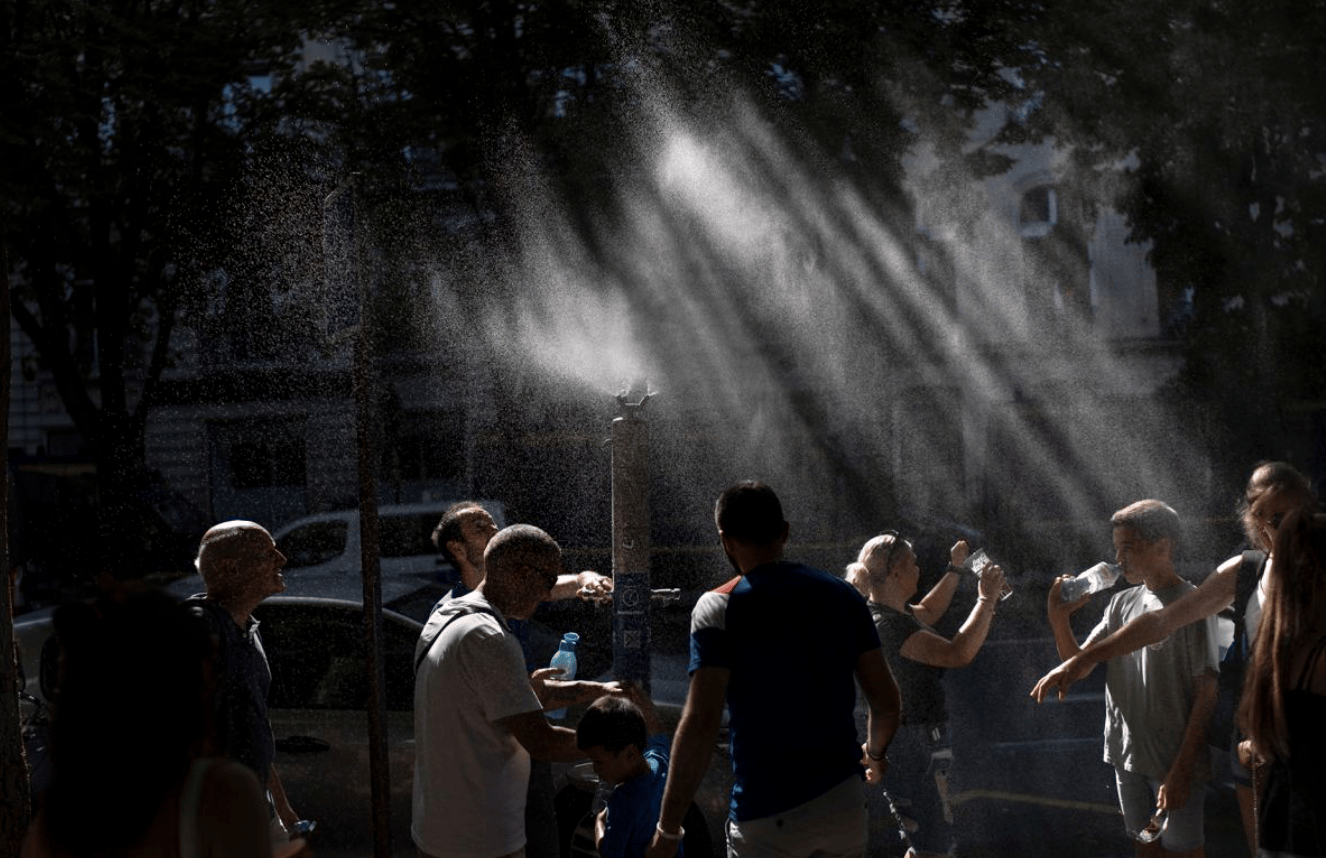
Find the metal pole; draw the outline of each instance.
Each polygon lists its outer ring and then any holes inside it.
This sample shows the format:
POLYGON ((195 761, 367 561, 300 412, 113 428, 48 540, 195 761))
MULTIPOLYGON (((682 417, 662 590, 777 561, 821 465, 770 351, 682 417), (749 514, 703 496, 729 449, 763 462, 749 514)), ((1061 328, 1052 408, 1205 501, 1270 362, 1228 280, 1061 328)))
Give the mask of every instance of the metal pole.
POLYGON ((374 858, 391 857, 390 782, 385 709, 385 670, 382 646, 382 619, 376 474, 378 461, 376 440, 375 405, 376 380, 372 352, 372 298, 361 268, 361 232, 357 207, 356 180, 353 175, 328 197, 324 204, 324 242, 329 264, 339 262, 341 271, 328 271, 329 281, 338 274, 348 275, 350 296, 357 303, 358 315, 353 332, 353 369, 363 591, 365 660, 368 682, 367 723, 374 848, 374 858))
POLYGON ((649 690, 651 640, 649 558, 650 553, 648 495, 648 426, 640 413, 650 396, 645 380, 639 380, 617 398, 623 414, 612 422, 612 501, 614 630, 613 634, 614 676, 620 680, 640 682, 649 690))

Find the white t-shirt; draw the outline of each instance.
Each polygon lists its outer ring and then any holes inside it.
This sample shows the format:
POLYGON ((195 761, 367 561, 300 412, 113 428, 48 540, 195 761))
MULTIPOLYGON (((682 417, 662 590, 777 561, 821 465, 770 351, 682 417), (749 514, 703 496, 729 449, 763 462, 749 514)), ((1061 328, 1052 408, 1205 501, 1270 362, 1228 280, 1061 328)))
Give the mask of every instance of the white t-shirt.
POLYGON ((414 714, 416 749, 412 810, 412 838, 422 851, 440 858, 489 858, 518 850, 525 845, 524 811, 530 764, 529 755, 510 732, 495 723, 503 718, 542 709, 530 685, 519 641, 507 629, 504 619, 478 592, 450 601, 436 610, 449 614, 462 610, 464 605, 481 605, 498 616, 478 612, 453 620, 428 650, 416 676, 414 714))
POLYGON ((1245 611, 1245 631, 1247 640, 1250 644, 1256 637, 1260 622, 1268 596, 1268 586, 1270 578, 1270 562, 1269 558, 1257 586, 1250 595, 1245 611))

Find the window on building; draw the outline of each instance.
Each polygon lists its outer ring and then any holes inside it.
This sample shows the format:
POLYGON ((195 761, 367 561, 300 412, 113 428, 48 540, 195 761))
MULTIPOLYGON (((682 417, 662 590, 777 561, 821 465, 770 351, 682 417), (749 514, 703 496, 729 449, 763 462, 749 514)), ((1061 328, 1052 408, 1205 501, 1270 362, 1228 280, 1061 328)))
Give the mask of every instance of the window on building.
POLYGON ((1022 239, 1027 304, 1032 328, 1050 328, 1070 315, 1087 320, 1091 314, 1089 250, 1082 225, 1067 217, 1059 191, 1052 185, 1040 185, 1027 190, 1020 199, 1019 226, 1022 239))
POLYGON ((1058 222, 1058 201, 1055 188, 1048 185, 1042 185, 1029 190, 1021 196, 1019 219, 1022 236, 1029 238, 1047 236, 1058 222))
POLYGON ((238 440, 230 447, 230 459, 232 470, 232 486, 242 489, 290 486, 303 486, 306 478, 306 465, 305 444, 303 438, 287 438, 238 440))
POLYGON ((463 414, 458 412, 407 412, 403 413, 398 425, 389 430, 390 437, 384 438, 384 454, 382 458, 382 476, 390 480, 413 481, 429 481, 458 479, 464 475, 465 426, 463 414))

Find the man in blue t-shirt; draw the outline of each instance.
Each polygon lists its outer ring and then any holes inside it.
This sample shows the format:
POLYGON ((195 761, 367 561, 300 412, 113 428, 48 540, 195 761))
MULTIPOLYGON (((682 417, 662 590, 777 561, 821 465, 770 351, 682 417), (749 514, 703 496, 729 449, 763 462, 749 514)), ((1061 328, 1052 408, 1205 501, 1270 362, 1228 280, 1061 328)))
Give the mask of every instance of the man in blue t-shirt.
POLYGON ((901 702, 864 599, 847 582, 825 572, 781 559, 789 531, 779 499, 767 485, 749 480, 728 488, 719 498, 714 513, 721 543, 739 577, 700 598, 691 616, 691 683, 672 749, 672 760, 649 858, 670 858, 675 854, 684 815, 709 764, 726 703, 728 709, 734 781, 728 830, 729 856, 767 854, 859 857, 865 853, 866 815, 861 779, 863 767, 872 783, 883 777, 886 750, 897 728, 901 702), (861 745, 853 717, 858 682, 869 708, 867 741, 861 745))

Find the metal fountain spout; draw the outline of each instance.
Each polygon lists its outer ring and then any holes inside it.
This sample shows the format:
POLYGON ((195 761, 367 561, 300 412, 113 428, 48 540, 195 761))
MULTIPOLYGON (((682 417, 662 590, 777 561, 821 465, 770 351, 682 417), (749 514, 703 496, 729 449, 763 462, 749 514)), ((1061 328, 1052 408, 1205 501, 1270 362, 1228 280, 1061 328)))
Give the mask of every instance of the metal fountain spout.
POLYGON ((621 417, 632 418, 640 418, 643 409, 647 401, 656 394, 648 391, 647 379, 639 378, 632 380, 627 388, 616 395, 621 417))

